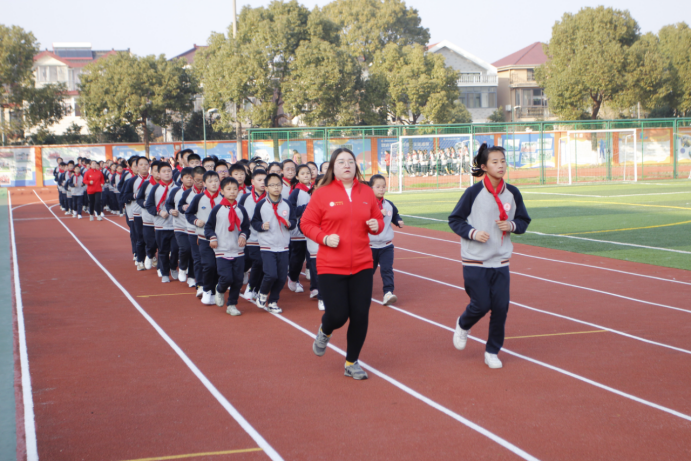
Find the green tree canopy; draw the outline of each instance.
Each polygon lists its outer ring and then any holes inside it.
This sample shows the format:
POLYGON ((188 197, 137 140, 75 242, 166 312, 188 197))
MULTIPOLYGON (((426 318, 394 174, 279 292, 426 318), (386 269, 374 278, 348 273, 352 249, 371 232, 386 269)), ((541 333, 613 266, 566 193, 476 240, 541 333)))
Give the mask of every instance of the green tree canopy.
POLYGON ((114 131, 112 127, 121 127, 129 125, 142 131, 147 155, 149 151, 150 130, 148 122, 163 126, 169 126, 173 113, 188 112, 192 107, 192 98, 198 91, 198 85, 192 74, 186 69, 184 60, 169 61, 162 55, 158 57, 153 56, 139 57, 123 52, 94 62, 85 67, 85 72, 81 75, 80 102, 90 128, 96 131, 114 131))
POLYGON ((662 108, 665 116, 682 116, 690 114, 691 77, 690 73, 691 63, 691 33, 690 28, 686 23, 682 22, 672 25, 664 26, 658 33, 660 53, 664 62, 669 92, 659 101, 659 108, 662 108))

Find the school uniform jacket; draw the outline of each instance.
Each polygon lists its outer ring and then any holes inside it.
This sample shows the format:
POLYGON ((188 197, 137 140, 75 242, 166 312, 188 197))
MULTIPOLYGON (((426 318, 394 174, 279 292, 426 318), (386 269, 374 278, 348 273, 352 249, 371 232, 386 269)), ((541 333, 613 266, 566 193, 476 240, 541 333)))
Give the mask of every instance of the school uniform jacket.
POLYGON ((110 179, 111 185, 111 190, 116 194, 120 194, 121 187, 121 183, 124 175, 120 174, 116 173, 112 174, 110 179))
POLYGON ((238 246, 238 239, 241 234, 247 239, 250 233, 250 219, 244 207, 238 204, 234 210, 240 221, 240 229, 236 226, 232 232, 228 230, 230 225, 229 214, 232 208, 219 204, 213 208, 205 225, 204 229, 205 237, 210 241, 217 240, 218 246, 214 251, 217 258, 233 259, 244 255, 244 247, 238 246))
POLYGON ((96 169, 88 169, 84 174, 84 181, 87 186, 87 194, 92 194, 102 192, 102 187, 105 182, 103 175, 100 170, 96 169), (88 183, 93 180, 93 185, 88 183))
POLYGON ((73 174, 69 181, 69 186, 73 196, 83 196, 86 190, 86 186, 84 183, 84 176, 82 175, 77 176, 73 174))
POLYGON ((293 189, 290 184, 290 182, 288 182, 284 179, 282 177, 282 183, 283 185, 281 193, 283 199, 288 200, 289 197, 293 189))
POLYGON ((368 234, 373 233, 365 222, 371 219, 376 219, 378 224, 378 232, 384 228, 384 220, 373 191, 366 185, 354 180, 350 198, 341 181, 335 180, 328 185, 320 187, 312 193, 312 197, 301 219, 301 227, 305 236, 320 244, 317 266, 318 273, 323 274, 351 275, 372 267, 373 262, 368 234), (325 237, 332 234, 338 234, 340 238, 339 245, 334 249, 323 244, 325 237))
POLYGON ((374 235, 369 233, 370 247, 375 249, 384 248, 392 244, 394 236, 394 231, 391 225, 392 223, 398 227, 400 227, 398 223, 401 219, 398 213, 398 210, 393 203, 388 200, 384 199, 382 201, 382 209, 381 211, 383 215, 384 227, 380 233, 374 235))
POLYGON ((125 185, 125 182, 129 179, 131 179, 136 176, 134 175, 129 171, 127 170, 124 170, 121 177, 118 187, 120 193, 122 193, 125 185))
POLYGON ((128 203, 131 203, 131 212, 134 217, 138 217, 142 216, 142 209, 140 204, 138 203, 137 198, 140 190, 145 187, 146 183, 150 183, 151 174, 144 178, 138 175, 133 178, 132 184, 131 196, 134 198, 128 203))
POLYGON ((62 184, 66 194, 68 198, 72 198, 72 191, 69 186, 69 183, 73 173, 68 170, 63 173, 62 178, 62 184))
MULTIPOLYGON (((257 203, 258 203, 264 200, 264 198, 256 201, 257 197, 252 190, 249 193, 245 194, 240 198, 239 203, 247 212, 248 216, 253 217, 257 203)), ((250 234, 247 240, 247 246, 259 246, 259 233, 250 225, 250 234)))
POLYGON ((155 181, 153 176, 149 175, 148 180, 138 189, 136 201, 141 209, 141 214, 144 225, 150 226, 154 226, 154 216, 149 213, 146 206, 146 202, 150 195, 153 188, 157 183, 151 181, 155 181))
POLYGON ((311 198, 310 194, 303 190, 296 188, 291 192, 288 201, 295 209, 298 224, 295 229, 291 231, 291 241, 305 241, 306 239, 299 226, 301 217, 305 210, 305 209, 311 198))
POLYGON ((212 206, 210 199, 206 194, 203 193, 195 195, 190 204, 186 212, 186 218, 188 222, 194 226, 194 229, 199 239, 206 240, 204 232, 204 227, 198 227, 193 223, 198 219, 206 223, 213 208, 220 203, 223 198, 223 196, 219 194, 214 200, 214 205, 212 206))
MULTIPOLYGON (((462 265, 488 268, 508 266, 513 248, 509 232, 505 233, 499 229, 495 221, 499 219, 499 210, 498 205, 492 194, 484 185, 484 181, 481 181, 467 188, 448 219, 450 228, 461 237, 461 247, 462 265), (474 240, 474 234, 479 231, 485 231, 490 237, 488 241, 484 243, 474 240)), ((511 232, 522 235, 526 230, 531 220, 524 205, 522 196, 517 188, 505 182, 498 195, 507 214, 512 227, 511 232)))
MULTIPOLYGON (((164 205, 169 214, 172 210, 178 210, 178 206, 183 195, 187 190, 183 190, 182 185, 174 188, 168 193, 168 197, 164 205)), ((175 232, 187 233, 187 222, 185 218, 185 212, 178 212, 178 216, 173 216, 173 227, 175 232)))
POLYGON ((277 210, 278 215, 282 217, 290 226, 287 228, 279 222, 274 213, 273 206, 268 196, 259 202, 255 208, 251 224, 254 229, 258 232, 258 239, 261 251, 268 251, 277 252, 288 251, 291 235, 290 231, 296 227, 297 221, 295 213, 295 209, 287 200, 283 199, 278 203, 277 210), (264 230, 262 226, 264 222, 269 222, 270 226, 269 230, 264 230))
POLYGON ((193 199, 198 195, 193 187, 183 192, 178 202, 177 208, 182 217, 185 221, 185 226, 186 232, 190 235, 195 235, 197 232, 197 228, 194 224, 194 218, 191 223, 187 218, 187 212, 184 208, 185 205, 189 207, 193 199))
POLYGON ((168 214, 165 218, 161 216, 161 212, 166 210, 165 203, 172 188, 174 188, 174 184, 172 182, 167 186, 161 183, 152 186, 146 202, 145 204, 147 213, 153 217, 155 230, 174 230, 174 217, 168 214), (160 202, 162 204, 158 206, 160 202))

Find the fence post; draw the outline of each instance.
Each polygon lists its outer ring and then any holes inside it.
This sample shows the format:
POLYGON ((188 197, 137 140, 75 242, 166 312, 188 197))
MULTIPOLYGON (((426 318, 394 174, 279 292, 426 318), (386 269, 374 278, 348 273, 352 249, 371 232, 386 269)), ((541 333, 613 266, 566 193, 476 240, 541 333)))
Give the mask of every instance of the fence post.
POLYGON ((677 179, 678 175, 677 176, 678 142, 678 119, 674 119, 673 138, 673 153, 672 151, 673 159, 673 179, 677 179))

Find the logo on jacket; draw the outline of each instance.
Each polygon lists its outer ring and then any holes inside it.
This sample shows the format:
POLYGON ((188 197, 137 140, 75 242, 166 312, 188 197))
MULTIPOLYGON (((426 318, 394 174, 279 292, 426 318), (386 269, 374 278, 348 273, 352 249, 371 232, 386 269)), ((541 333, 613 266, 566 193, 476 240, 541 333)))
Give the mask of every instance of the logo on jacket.
POLYGON ((288 216, 288 212, 287 210, 283 210, 282 213, 282 214, 284 217, 288 216))
POLYGON ((206 209, 206 206, 201 206, 201 209, 204 210, 206 209))
POLYGON ((330 202, 329 206, 331 207, 335 206, 335 203, 334 202, 330 202))
POLYGON ((505 203, 503 206, 504 210, 506 211, 510 211, 511 207, 511 204, 509 203, 505 203))

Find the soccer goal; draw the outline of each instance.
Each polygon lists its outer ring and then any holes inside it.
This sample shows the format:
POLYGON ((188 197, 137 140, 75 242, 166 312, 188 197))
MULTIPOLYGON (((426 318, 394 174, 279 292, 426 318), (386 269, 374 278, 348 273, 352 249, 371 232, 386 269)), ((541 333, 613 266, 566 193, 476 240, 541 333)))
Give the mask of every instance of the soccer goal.
POLYGON ((445 134, 443 135, 423 135, 401 136, 391 147, 391 157, 388 186, 390 192, 402 192, 406 190, 458 189, 472 184, 470 169, 473 153, 479 147, 474 145, 473 134, 445 134))
POLYGON ((637 149, 637 129, 605 129, 603 130, 581 130, 567 131, 566 136, 560 139, 559 152, 557 163, 557 184, 570 184, 577 182, 606 180, 619 181, 637 181, 637 163, 642 159, 637 149))

